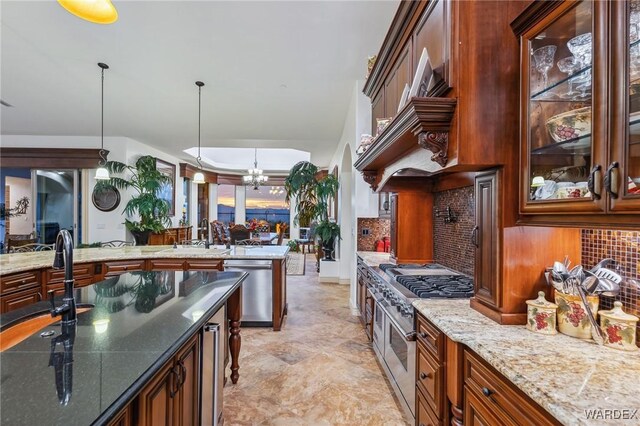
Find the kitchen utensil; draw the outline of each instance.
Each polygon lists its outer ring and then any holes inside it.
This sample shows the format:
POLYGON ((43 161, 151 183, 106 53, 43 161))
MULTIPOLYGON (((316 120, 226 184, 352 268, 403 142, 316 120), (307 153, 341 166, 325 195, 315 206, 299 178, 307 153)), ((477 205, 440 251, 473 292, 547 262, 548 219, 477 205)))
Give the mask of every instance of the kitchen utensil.
POLYGON ((630 351, 634 351, 638 349, 636 345, 636 325, 639 319, 635 316, 624 312, 620 301, 615 301, 613 310, 600 312, 601 329, 604 339, 605 346, 630 351))
POLYGON ((591 325, 591 334, 593 339, 596 343, 600 345, 604 345, 604 335, 602 331, 598 325, 596 321, 592 311, 587 301, 587 296, 586 298, 585 292, 582 286, 577 286, 577 291, 581 299, 584 306, 584 309, 591 325))
POLYGON ((599 283, 595 290, 593 291, 592 295, 600 295, 610 297, 614 297, 618 295, 620 291, 620 284, 606 278, 599 278, 599 283))
POLYGON ((605 278, 615 282, 618 284, 622 281, 622 277, 620 275, 613 271, 609 269, 605 268, 599 268, 595 273, 595 275, 599 278, 605 278))
POLYGON ((565 270, 568 270, 571 263, 571 262, 568 255, 565 255, 564 262, 563 262, 565 270))
POLYGON ((548 285, 552 286, 558 291, 562 291, 562 282, 560 279, 556 279, 557 275, 553 275, 555 274, 550 270, 545 272, 545 277, 547 281, 548 285))
POLYGON ((567 268, 564 263, 563 263, 556 261, 555 261, 553 266, 553 270, 559 273, 563 272, 567 272, 567 268))
POLYGON ((593 272, 589 271, 584 271, 585 275, 585 279, 582 283, 583 288, 585 288, 585 290, 588 294, 592 294, 595 290, 597 287, 599 283, 599 279, 593 272))
POLYGON ((612 258, 606 258, 604 259, 603 259, 599 262, 592 268, 591 268, 590 272, 594 273, 598 270, 602 268, 604 268, 610 263, 614 261, 612 258))

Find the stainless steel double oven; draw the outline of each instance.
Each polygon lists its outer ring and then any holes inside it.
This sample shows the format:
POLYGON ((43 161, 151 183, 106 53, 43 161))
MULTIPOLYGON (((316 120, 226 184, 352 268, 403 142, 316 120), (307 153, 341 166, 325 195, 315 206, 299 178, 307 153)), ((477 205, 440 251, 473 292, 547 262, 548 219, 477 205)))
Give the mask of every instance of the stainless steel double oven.
POLYGON ((406 414, 410 418, 415 418, 415 369, 416 351, 415 332, 412 322, 405 317, 397 314, 397 310, 387 302, 381 294, 374 294, 376 301, 373 315, 374 319, 373 334, 373 347, 406 414))

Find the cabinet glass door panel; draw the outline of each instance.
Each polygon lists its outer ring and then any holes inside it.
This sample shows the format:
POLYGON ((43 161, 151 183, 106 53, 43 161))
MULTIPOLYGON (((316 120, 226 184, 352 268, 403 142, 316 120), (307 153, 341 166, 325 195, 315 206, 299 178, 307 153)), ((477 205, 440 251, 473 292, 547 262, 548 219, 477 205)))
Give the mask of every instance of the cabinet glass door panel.
POLYGON ((628 34, 628 59, 629 89, 628 94, 629 98, 628 111, 628 133, 627 144, 624 151, 625 160, 623 164, 622 183, 622 187, 624 191, 623 197, 631 197, 640 199, 640 0, 627 2, 628 34))
POLYGON ((593 39, 592 1, 582 1, 565 11, 549 24, 528 38, 528 68, 524 75, 528 77, 527 133, 528 143, 528 184, 529 190, 527 203, 560 203, 591 199, 588 182, 593 160, 592 127, 592 84, 594 77, 592 68, 594 47, 593 39))

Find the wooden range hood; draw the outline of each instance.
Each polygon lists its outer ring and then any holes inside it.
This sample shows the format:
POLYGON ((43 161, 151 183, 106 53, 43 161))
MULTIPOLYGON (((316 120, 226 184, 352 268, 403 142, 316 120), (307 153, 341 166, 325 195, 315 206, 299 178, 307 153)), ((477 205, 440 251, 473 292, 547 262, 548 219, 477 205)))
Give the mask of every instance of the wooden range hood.
POLYGON ((419 98, 413 97, 376 139, 366 152, 361 155, 354 164, 355 168, 363 173, 364 180, 375 190, 395 174, 408 169, 428 175, 446 167, 449 157, 449 134, 457 100, 453 98, 419 98), (428 150, 432 155, 427 159, 429 155, 422 150, 428 150), (415 150, 419 151, 416 157, 415 150))

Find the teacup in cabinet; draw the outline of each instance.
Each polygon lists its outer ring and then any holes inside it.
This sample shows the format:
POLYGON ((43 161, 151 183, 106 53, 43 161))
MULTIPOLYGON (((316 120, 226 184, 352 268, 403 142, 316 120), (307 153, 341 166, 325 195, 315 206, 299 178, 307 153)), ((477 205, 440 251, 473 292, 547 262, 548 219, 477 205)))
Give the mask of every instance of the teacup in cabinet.
MULTIPOLYGON (((556 291, 555 294, 555 301, 558 307, 557 313, 558 329, 561 333, 574 337, 585 339, 591 339, 591 325, 583 303, 579 295, 572 295, 556 291)), ((592 311, 595 318, 598 311, 599 300, 598 296, 587 296, 587 301, 592 311)))
POLYGON ((544 292, 540 291, 537 299, 525 301, 528 306, 527 313, 528 317, 526 326, 528 330, 538 333, 550 335, 557 334, 556 327, 556 315, 557 305, 546 300, 544 292))
POLYGON ((616 301, 612 310, 600 312, 600 321, 601 327, 604 333, 605 345, 613 348, 630 351, 637 350, 636 341, 636 326, 639 319, 636 316, 625 313, 622 309, 622 302, 616 301))

